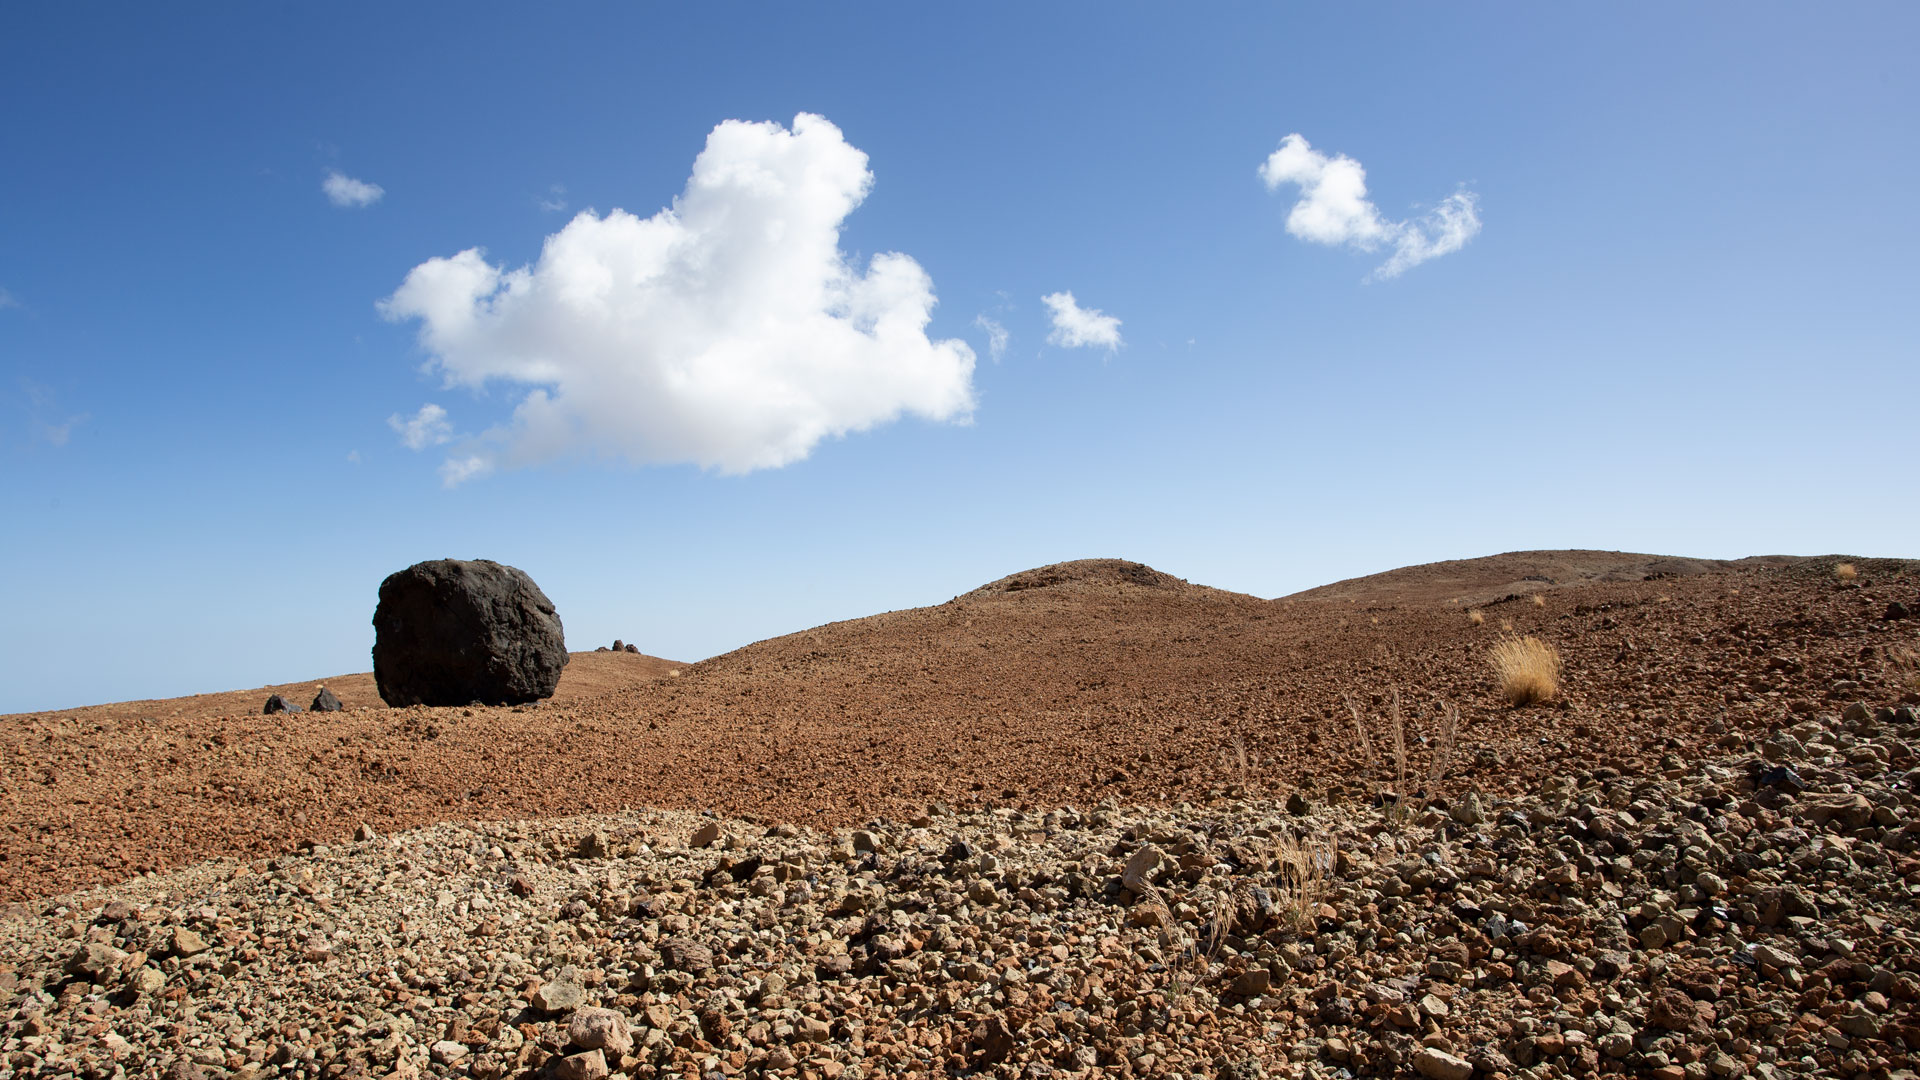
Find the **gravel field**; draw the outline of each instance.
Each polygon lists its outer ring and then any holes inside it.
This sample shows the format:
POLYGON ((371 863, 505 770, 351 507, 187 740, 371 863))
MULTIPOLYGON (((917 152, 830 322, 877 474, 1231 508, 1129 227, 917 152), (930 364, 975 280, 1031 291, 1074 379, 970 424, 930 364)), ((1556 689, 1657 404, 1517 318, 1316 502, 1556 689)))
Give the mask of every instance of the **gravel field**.
MULTIPOLYGON (((364 812, 378 802, 316 799, 331 824, 266 844, 207 837, 212 858, 127 879, 70 832, 65 887, 46 861, 0 919, 0 1077, 804 1077, 1563 1077, 1911 1076, 1920 1036, 1920 856, 1920 689, 1894 661, 1913 628, 1879 610, 1914 579, 1898 564, 1846 588, 1810 572, 1754 566, 1653 582, 1587 582, 1545 599, 1486 606, 1554 631, 1568 659, 1566 692, 1555 706, 1497 708, 1468 662, 1480 638, 1458 610, 1322 601, 1293 631, 1347 643, 1289 669, 1164 690, 1131 729, 1114 694, 1071 728, 1043 701, 1028 713, 1059 746, 983 745, 951 717, 994 682, 983 675, 946 698, 948 758, 928 727, 882 739, 870 718, 766 744, 752 710, 805 697, 812 681, 749 677, 808 643, 802 634, 582 700, 561 724, 553 710, 365 710, 346 723, 446 726, 452 786, 475 732, 537 724, 578 776, 628 798, 655 789, 704 806, 558 815, 537 755, 507 798, 452 805, 542 810, 394 829, 364 812), (672 765, 719 728, 706 714, 731 696, 757 758, 713 753, 660 788, 624 779, 672 765), (626 717, 627 761, 596 736, 581 715, 626 717), (1366 742, 1345 712, 1298 700, 1351 685, 1366 742), (1389 702, 1405 687, 1405 769, 1395 767, 1389 702), (907 752, 954 769, 926 798, 907 752), (1260 701, 1284 703, 1295 721, 1234 722, 1260 701), (1027 754, 1029 783, 983 786, 971 777, 1016 771, 1027 754), (845 796, 894 778, 868 815, 845 796), (1457 732, 1425 691, 1460 702, 1457 732)), ((985 592, 959 618, 997 612, 999 631, 1068 622, 1050 638, 1178 632, 1168 602, 1216 616, 1258 601, 1158 582, 1086 581, 985 592), (1152 612, 1151 625, 1113 615, 1131 602, 1152 612), (1112 616, 1071 625, 1074 606, 1112 616)), ((860 664, 886 635, 938 657, 918 628, 956 615, 938 607, 808 632, 860 664)), ((63 753, 52 723, 87 732, 85 713, 9 719, 17 755, 63 753)), ((1089 643, 1120 685, 1166 687, 1166 656, 1128 668, 1089 643)), ((173 722, 226 731, 283 719, 195 717, 173 722)), ((105 753, 82 775, 102 790, 122 783, 105 753)), ((890 709, 909 679, 873 690, 890 709)), ((1085 673, 1070 661, 1045 692, 1085 673)))

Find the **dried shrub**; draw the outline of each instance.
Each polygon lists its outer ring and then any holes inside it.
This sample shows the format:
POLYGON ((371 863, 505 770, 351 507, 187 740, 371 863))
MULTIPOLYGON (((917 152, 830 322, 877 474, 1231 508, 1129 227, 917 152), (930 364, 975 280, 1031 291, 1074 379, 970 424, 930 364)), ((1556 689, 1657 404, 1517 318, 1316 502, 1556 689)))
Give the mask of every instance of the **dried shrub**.
POLYGON ((1508 635, 1496 642, 1488 655, 1501 695, 1510 705, 1521 706, 1551 701, 1559 694, 1561 661, 1554 647, 1534 636, 1519 637, 1508 635))
POLYGON ((1244 741, 1239 735, 1235 735, 1229 746, 1223 746, 1220 750, 1221 771, 1233 773, 1238 787, 1243 793, 1251 791, 1249 761, 1246 751, 1244 741))
POLYGON ((1841 583, 1849 583, 1855 581, 1858 575, 1856 567, 1851 563, 1839 563, 1834 568, 1834 575, 1841 583))
POLYGON ((1189 941, 1161 891, 1155 886, 1147 883, 1140 902, 1154 912, 1158 923, 1157 938, 1167 977, 1165 991, 1170 1004, 1184 999, 1199 980, 1206 976, 1232 928, 1234 899, 1229 893, 1216 893, 1213 913, 1203 940, 1189 941))
POLYGON ((1898 645, 1889 647, 1886 652, 1888 674, 1895 683, 1906 691, 1920 693, 1920 645, 1898 645))
POLYGON ((1282 926, 1296 934, 1305 933, 1314 928, 1319 907, 1325 902, 1328 881, 1332 873, 1337 855, 1336 841, 1329 839, 1323 843, 1301 840, 1290 835, 1283 835, 1275 841, 1276 881, 1282 926))
POLYGON ((1343 695, 1345 703, 1352 717, 1356 743, 1360 748, 1363 760, 1369 767, 1377 762, 1377 757, 1367 732, 1362 712, 1351 693, 1343 695))
POLYGON ((1531 602, 1533 606, 1544 608, 1547 604, 1543 593, 1532 593, 1531 602))
POLYGON ((1391 695, 1389 720, 1395 770, 1395 784, 1394 791, 1397 798, 1396 806, 1406 807, 1409 793, 1407 787, 1407 756, 1404 719, 1399 692, 1395 687, 1391 695))
POLYGON ((1479 626, 1485 624, 1485 616, 1479 609, 1470 609, 1467 613, 1470 624, 1475 626, 1479 626))
POLYGON ((1431 757, 1429 762, 1428 791, 1430 798, 1437 793, 1452 770, 1457 748, 1459 717, 1457 709, 1450 703, 1443 705, 1438 728, 1432 739, 1431 757))

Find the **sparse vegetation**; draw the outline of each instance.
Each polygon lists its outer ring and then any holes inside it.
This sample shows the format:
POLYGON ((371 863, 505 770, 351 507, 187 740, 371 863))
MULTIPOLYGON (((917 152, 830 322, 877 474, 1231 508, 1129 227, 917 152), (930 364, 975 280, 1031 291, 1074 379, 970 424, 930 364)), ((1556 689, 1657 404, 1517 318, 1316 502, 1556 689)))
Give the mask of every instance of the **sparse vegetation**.
POLYGON ((1329 839, 1324 844, 1302 840, 1290 835, 1283 835, 1274 842, 1277 867, 1278 903, 1283 912, 1282 923, 1296 935, 1313 929, 1318 909, 1324 901, 1337 854, 1336 841, 1329 839))
POLYGON ((1502 618, 1500 621, 1500 630, 1504 633, 1511 634, 1515 628, 1510 618, 1502 618))
POLYGON ((1366 726, 1362 712, 1351 693, 1344 695, 1344 701, 1352 717, 1356 743, 1360 748, 1363 760, 1369 766, 1374 765, 1378 759, 1366 730, 1366 726))
POLYGON ((1438 793, 1452 769, 1457 747, 1459 720, 1458 710, 1451 704, 1443 704, 1438 729, 1431 739, 1431 745, 1428 781, 1428 793, 1429 799, 1438 793))
POLYGON ((1390 724, 1395 772, 1395 810, 1405 810, 1410 793, 1407 788, 1407 756, 1404 719, 1399 692, 1395 687, 1391 693, 1390 724))
MULTIPOLYGON (((1427 768, 1421 790, 1415 792, 1410 781, 1413 771, 1409 748, 1406 713, 1397 686, 1389 690, 1385 724, 1392 769, 1392 780, 1379 785, 1378 801, 1387 818, 1396 824, 1403 823, 1435 797, 1452 770, 1457 749, 1459 713, 1451 704, 1441 703, 1432 733, 1419 741, 1428 748, 1427 768)), ((1378 764, 1378 756, 1373 750, 1365 719, 1354 696, 1349 693, 1343 697, 1353 718, 1357 741, 1363 750, 1363 757, 1369 768, 1378 764)))
POLYGON ((1485 622, 1485 616, 1479 609, 1470 609, 1467 614, 1470 624, 1476 626, 1482 626, 1485 622))
POLYGON ((1920 693, 1920 644, 1889 646, 1886 653, 1889 674, 1893 681, 1906 691, 1920 693))
POLYGON ((1532 593, 1531 602, 1533 606, 1544 608, 1547 604, 1543 593, 1532 593))
POLYGON ((1489 654, 1489 661, 1494 671, 1502 698, 1512 705, 1521 706, 1551 701, 1558 695, 1562 661, 1553 646, 1532 635, 1521 637, 1509 635, 1496 642, 1489 654))
POLYGON ((1857 570, 1853 563, 1838 563, 1834 568, 1834 575, 1841 583, 1850 583, 1855 581, 1858 576, 1857 570))
POLYGON ((1250 778, 1249 761, 1244 741, 1237 733, 1229 745, 1221 748, 1220 753, 1222 770, 1230 772, 1235 776, 1238 789, 1243 793, 1250 792, 1250 778))

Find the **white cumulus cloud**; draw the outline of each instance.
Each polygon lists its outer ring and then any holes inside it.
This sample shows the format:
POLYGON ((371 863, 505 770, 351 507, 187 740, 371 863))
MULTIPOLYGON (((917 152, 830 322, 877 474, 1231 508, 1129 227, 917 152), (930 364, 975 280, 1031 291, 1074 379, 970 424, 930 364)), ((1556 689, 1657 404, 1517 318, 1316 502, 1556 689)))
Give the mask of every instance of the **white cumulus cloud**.
POLYGON ((1111 350, 1121 347, 1120 320, 1099 310, 1081 307, 1069 291, 1049 294, 1040 298, 1050 311, 1051 329, 1046 340, 1052 344, 1065 347, 1101 347, 1111 350))
POLYGON ((452 440, 452 431, 445 409, 436 404, 429 403, 422 406, 413 417, 406 417, 396 414, 389 417, 388 425, 400 435, 402 444, 409 449, 417 451, 432 446, 442 445, 452 440))
POLYGON ((859 269, 838 246, 842 224, 872 186, 867 157, 823 117, 801 113, 791 125, 726 121, 713 129, 674 205, 645 218, 617 209, 603 216, 585 210, 547 239, 537 263, 511 270, 490 263, 479 248, 422 262, 379 307, 393 321, 418 319, 420 343, 449 384, 479 388, 492 379, 530 386, 509 422, 479 437, 470 456, 448 466, 449 483, 504 465, 521 465, 586 454, 641 463, 688 463, 736 474, 804 459, 822 439, 870 429, 909 413, 937 421, 964 421, 972 411, 974 352, 960 339, 931 340, 926 332, 936 300, 930 276, 907 254, 880 253, 859 269))
POLYGON ((379 185, 348 177, 337 170, 330 170, 322 182, 322 189, 332 204, 338 207, 364 207, 378 201, 384 194, 384 189, 379 185))
POLYGON ((1367 197, 1365 170, 1359 162, 1343 154, 1330 156, 1314 149, 1301 134, 1288 134, 1260 167, 1259 175, 1271 192, 1286 184, 1297 185, 1300 195, 1288 215, 1286 226, 1290 234, 1313 243, 1372 252, 1386 246, 1392 254, 1369 277, 1389 279, 1422 262, 1460 249, 1481 229, 1476 197, 1468 191, 1455 192, 1423 216, 1402 221, 1387 220, 1367 197))

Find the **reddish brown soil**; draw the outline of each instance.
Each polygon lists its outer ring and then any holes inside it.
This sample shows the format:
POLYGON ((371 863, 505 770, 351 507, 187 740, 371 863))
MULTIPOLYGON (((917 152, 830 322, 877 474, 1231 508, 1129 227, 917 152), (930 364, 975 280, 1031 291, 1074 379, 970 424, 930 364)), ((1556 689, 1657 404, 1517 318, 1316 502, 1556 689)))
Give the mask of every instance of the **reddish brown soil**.
POLYGON ((1380 746, 1384 695, 1397 686, 1407 703, 1414 770, 1423 770, 1438 700, 1461 709, 1459 780, 1496 792, 1603 765, 1639 769, 1780 724, 1794 710, 1835 710, 1846 701, 1898 699, 1884 664, 1886 646, 1915 640, 1920 624, 1881 618, 1892 599, 1920 608, 1920 563, 1857 559, 1858 582, 1836 582, 1830 560, 1755 560, 1719 564, 1604 553, 1524 553, 1409 569, 1272 601, 1188 584, 1136 564, 1099 560, 1028 570, 941 605, 817 627, 687 667, 624 654, 576 654, 555 699, 535 708, 384 708, 364 675, 329 680, 347 713, 257 716, 270 691, 305 702, 319 683, 0 718, 0 900, 37 896, 225 853, 273 853, 304 840, 337 841, 365 821, 383 832, 438 820, 575 814, 637 805, 709 809, 758 819, 843 823, 911 813, 935 798, 957 805, 1197 799, 1240 782, 1270 794, 1298 787, 1317 798, 1370 796, 1387 767, 1365 764, 1341 699, 1351 691, 1368 710, 1380 746), (1499 703, 1484 657, 1504 621, 1555 643, 1566 662, 1566 689, 1559 704, 1511 711, 1499 703), (1505 596, 1530 574, 1554 579, 1543 606, 1505 596), (1480 604, 1486 625, 1472 626, 1455 599, 1480 604), (1644 581, 1669 562, 1692 568, 1644 581))

